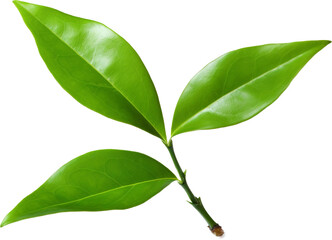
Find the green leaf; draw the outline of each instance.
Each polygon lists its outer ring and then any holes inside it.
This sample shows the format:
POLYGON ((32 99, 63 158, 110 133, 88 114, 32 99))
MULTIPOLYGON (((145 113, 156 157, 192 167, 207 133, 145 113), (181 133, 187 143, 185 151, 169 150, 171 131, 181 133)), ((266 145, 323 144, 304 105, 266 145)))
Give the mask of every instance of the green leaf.
POLYGON ((176 107, 173 119, 172 128, 172 136, 182 133, 196 130, 211 129, 229 126, 242 122, 251 118, 260 112, 276 100, 287 87, 291 81, 309 60, 318 52, 327 45, 331 41, 306 41, 281 44, 271 44, 240 49, 225 54, 210 63, 197 74, 193 78, 186 87, 181 95, 176 107))
POLYGON ((3 226, 20 220, 50 214, 61 212, 76 211, 99 211, 117 209, 127 209, 143 203, 158 193, 173 181, 177 179, 174 174, 159 162, 145 155, 135 152, 119 150, 98 150, 83 155, 74 159, 62 167, 55 173, 40 187, 34 192, 22 200, 5 218, 1 224, 3 226))
POLYGON ((51 8, 18 1, 13 1, 22 16, 24 21, 34 36, 40 54, 52 74, 62 87, 79 102, 85 106, 109 118, 136 126, 166 141, 164 122, 157 93, 148 72, 140 58, 133 48, 121 37, 103 24, 93 21, 71 16, 51 8))

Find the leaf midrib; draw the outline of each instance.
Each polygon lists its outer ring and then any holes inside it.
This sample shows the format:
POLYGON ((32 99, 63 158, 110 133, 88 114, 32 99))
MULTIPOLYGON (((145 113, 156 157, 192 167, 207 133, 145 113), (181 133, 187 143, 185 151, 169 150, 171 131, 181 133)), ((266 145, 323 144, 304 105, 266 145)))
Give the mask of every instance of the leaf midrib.
MULTIPOLYGON (((125 94, 124 94, 118 89, 110 82, 106 79, 108 78, 106 77, 100 72, 89 62, 74 49, 64 41, 55 33, 47 26, 43 24, 40 20, 24 7, 21 5, 23 9, 27 12, 43 26, 53 34, 63 43, 85 62, 94 70, 109 84, 118 92, 119 92, 121 96, 123 96, 134 108, 147 122, 152 128, 156 130, 156 131, 162 139, 164 139, 162 134, 160 132, 146 117, 127 97, 125 94)), ((114 34, 116 35, 120 37, 120 36, 115 33, 114 34)), ((103 26, 107 28, 104 24, 103 26)), ((96 22, 95 22, 95 23, 99 24, 96 22)))
POLYGON ((177 179, 175 178, 157 178, 159 179, 148 180, 121 186, 116 188, 93 194, 77 199, 70 201, 57 204, 55 204, 45 207, 34 210, 27 213, 25 213, 25 215, 36 212, 37 211, 41 211, 46 209, 55 207, 68 204, 74 203, 80 201, 82 201, 86 199, 95 197, 101 195, 106 194, 110 192, 118 190, 129 187, 134 187, 138 185, 154 182, 158 181, 169 180, 174 181, 177 179))
POLYGON ((279 65, 278 66, 271 69, 250 80, 244 84, 236 88, 225 94, 213 101, 209 104, 194 114, 177 127, 173 132, 172 136, 176 135, 176 132, 198 115, 206 109, 222 98, 245 86, 262 77, 265 75, 267 75, 277 69, 284 66, 285 65, 294 60, 295 60, 313 49, 314 48, 311 48, 294 57, 279 65))

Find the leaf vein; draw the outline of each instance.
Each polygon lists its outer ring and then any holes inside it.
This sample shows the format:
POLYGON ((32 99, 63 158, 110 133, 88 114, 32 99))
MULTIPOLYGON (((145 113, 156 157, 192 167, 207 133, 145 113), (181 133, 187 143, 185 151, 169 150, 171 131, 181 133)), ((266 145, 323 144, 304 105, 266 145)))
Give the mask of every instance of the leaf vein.
POLYGON ((104 194, 121 189, 130 187, 128 188, 130 189, 138 185, 143 184, 159 181, 168 180, 174 181, 177 178, 159 178, 157 179, 149 180, 131 184, 125 185, 115 188, 98 193, 94 194, 70 201, 56 204, 45 207, 31 211, 28 213, 25 214, 29 214, 38 211, 42 211, 46 209, 55 207, 59 206, 73 203, 94 197, 104 194))

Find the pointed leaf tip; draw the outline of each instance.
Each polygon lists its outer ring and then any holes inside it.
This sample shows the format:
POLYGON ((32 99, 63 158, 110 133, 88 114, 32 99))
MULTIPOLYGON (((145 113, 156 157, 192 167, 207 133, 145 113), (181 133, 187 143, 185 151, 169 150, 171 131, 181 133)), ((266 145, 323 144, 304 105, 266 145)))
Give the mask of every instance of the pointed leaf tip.
POLYGON ((8 214, 3 220, 0 225, 0 229, 1 228, 7 225, 8 223, 7 222, 7 218, 8 214))
POLYGON ((18 1, 14 0, 13 0, 12 2, 16 7, 18 3, 18 1))
POLYGON ((22 3, 26 3, 25 2, 14 0, 12 1, 15 6, 22 5, 22 3))

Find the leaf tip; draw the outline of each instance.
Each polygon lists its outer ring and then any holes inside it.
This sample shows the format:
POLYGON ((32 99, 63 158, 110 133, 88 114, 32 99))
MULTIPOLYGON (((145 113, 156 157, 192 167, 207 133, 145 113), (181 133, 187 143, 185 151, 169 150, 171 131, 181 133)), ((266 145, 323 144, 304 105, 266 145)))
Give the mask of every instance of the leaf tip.
POLYGON ((322 40, 322 42, 326 45, 330 44, 331 42, 331 40, 322 40))
POLYGON ((317 43, 317 47, 319 48, 317 52, 321 50, 331 43, 331 40, 319 40, 321 41, 316 41, 317 43))
POLYGON ((14 0, 12 1, 14 5, 18 8, 20 8, 25 7, 31 5, 35 5, 33 4, 22 1, 14 0))
POLYGON ((22 6, 22 4, 23 2, 15 0, 12 1, 13 3, 16 7, 16 8, 20 9, 22 6))
POLYGON ((0 229, 1 228, 9 224, 11 222, 7 221, 8 219, 8 214, 3 220, 0 225, 0 229))
POLYGON ((20 5, 20 1, 15 0, 11 1, 13 2, 13 4, 17 6, 19 3, 20 5))
POLYGON ((7 214, 0 224, 0 228, 1 228, 12 223, 19 221, 18 217, 17 219, 14 213, 13 215, 14 208, 12 211, 7 214))
POLYGON ((320 41, 316 41, 319 43, 323 46, 322 48, 326 47, 328 45, 331 43, 331 40, 322 40, 320 41))

